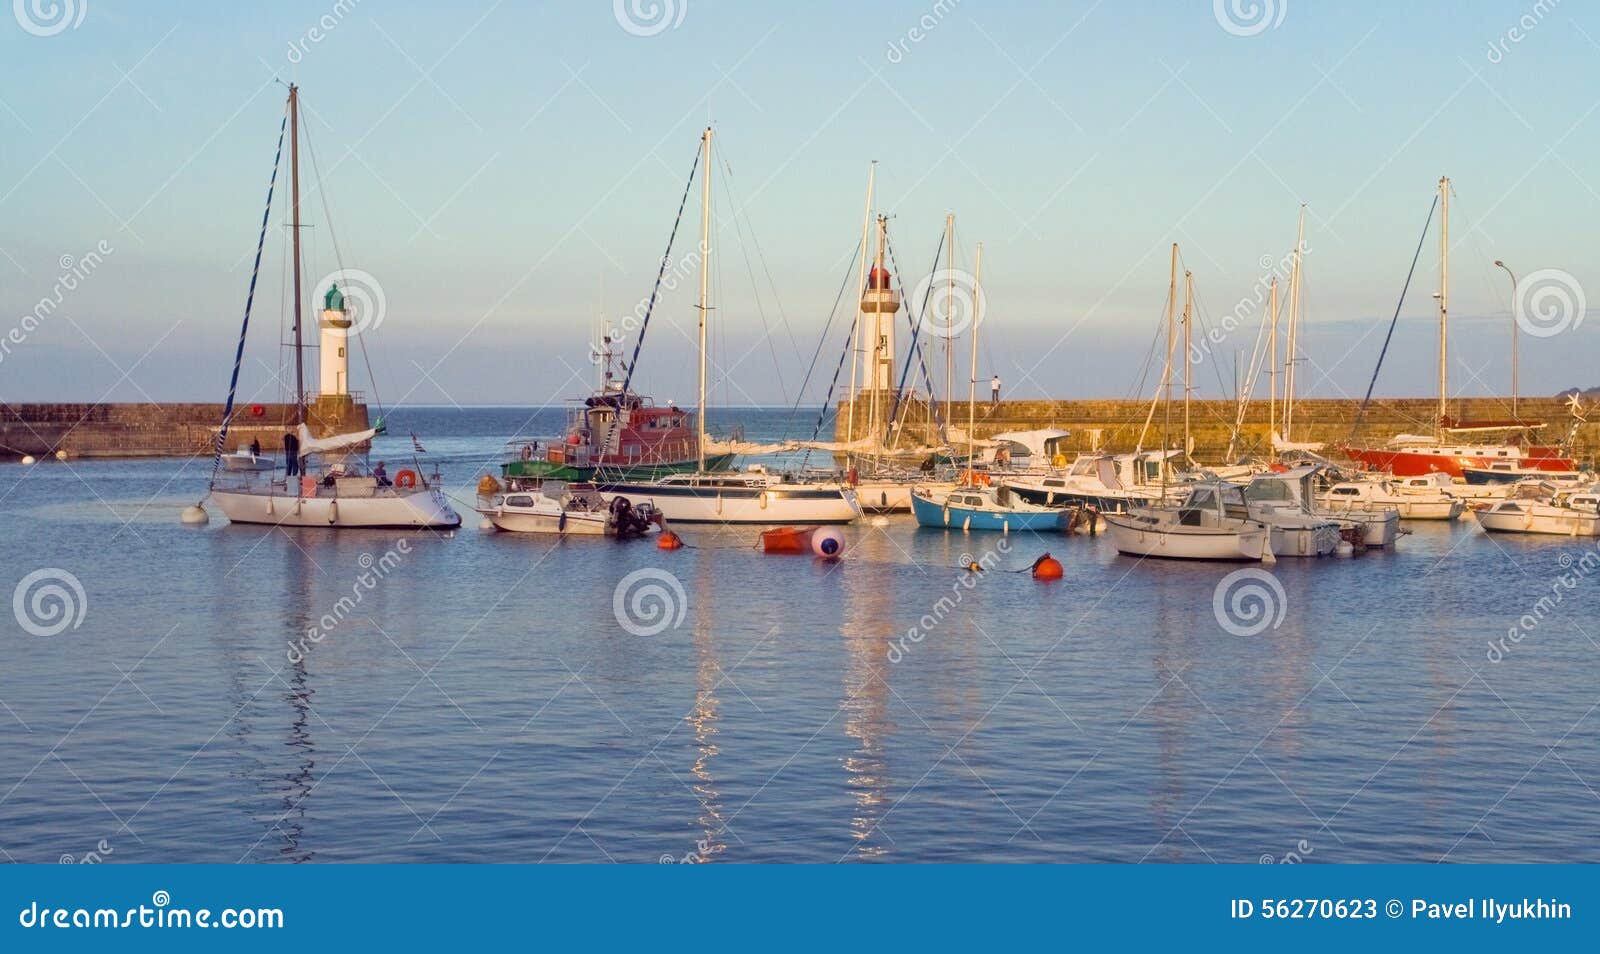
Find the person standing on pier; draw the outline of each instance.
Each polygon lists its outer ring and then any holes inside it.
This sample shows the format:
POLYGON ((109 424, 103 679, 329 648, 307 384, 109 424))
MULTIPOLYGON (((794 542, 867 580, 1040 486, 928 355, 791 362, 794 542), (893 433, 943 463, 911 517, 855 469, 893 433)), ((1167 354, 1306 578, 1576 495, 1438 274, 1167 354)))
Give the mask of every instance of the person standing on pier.
POLYGON ((990 385, 991 391, 991 407, 997 407, 1000 401, 1001 380, 998 374, 994 374, 991 379, 990 385))
POLYGON ((261 447, 259 438, 253 438, 249 448, 250 455, 253 457, 259 457, 261 452, 261 447))
POLYGON ((285 432, 283 440, 285 459, 285 475, 291 477, 300 474, 299 445, 299 439, 293 432, 285 432))

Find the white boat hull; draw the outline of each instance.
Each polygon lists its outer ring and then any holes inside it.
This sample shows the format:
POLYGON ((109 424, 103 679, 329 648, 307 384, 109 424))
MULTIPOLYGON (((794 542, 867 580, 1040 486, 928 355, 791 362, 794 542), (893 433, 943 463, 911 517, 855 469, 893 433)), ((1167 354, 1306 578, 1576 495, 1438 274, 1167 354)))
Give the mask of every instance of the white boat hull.
POLYGON ((556 534, 561 535, 605 535, 608 531, 608 517, 604 514, 557 514, 499 509, 478 509, 479 513, 489 520, 496 530, 511 532, 556 534))
POLYGON ((700 524, 843 524, 856 520, 861 514, 856 493, 848 488, 819 488, 800 485, 773 485, 767 488, 630 485, 608 485, 601 490, 608 503, 618 496, 625 497, 634 504, 651 503, 669 523, 700 524))
POLYGON ((1270 537, 1267 528, 1240 530, 1176 527, 1157 529, 1146 528, 1125 516, 1104 514, 1100 517, 1106 524, 1114 546, 1123 554, 1144 557, 1220 561, 1260 561, 1270 550, 1270 537))
POLYGON ((1271 526, 1271 544, 1274 555, 1280 557, 1322 557, 1334 553, 1340 541, 1338 524, 1328 523, 1314 526, 1296 527, 1271 526))
POLYGON ((1600 515, 1576 512, 1554 513, 1498 512, 1491 510, 1477 510, 1475 516, 1485 531, 1497 532, 1592 537, 1600 536, 1600 515))
POLYGON ((863 513, 891 513, 912 512, 911 494, 914 486, 932 491, 936 495, 945 494, 955 489, 956 483, 914 483, 895 481, 861 480, 855 486, 856 497, 863 513))
POLYGON ((343 529, 356 528, 453 528, 460 526, 461 518, 450 506, 442 492, 432 489, 367 497, 297 497, 285 491, 275 489, 269 493, 240 490, 214 490, 210 496, 231 523, 343 529))

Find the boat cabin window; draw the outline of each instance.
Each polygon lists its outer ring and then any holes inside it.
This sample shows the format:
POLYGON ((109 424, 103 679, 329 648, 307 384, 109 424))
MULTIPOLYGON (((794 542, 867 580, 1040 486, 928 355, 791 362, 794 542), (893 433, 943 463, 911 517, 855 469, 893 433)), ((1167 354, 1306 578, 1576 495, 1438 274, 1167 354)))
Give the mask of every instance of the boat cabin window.
POLYGON ((1244 490, 1244 497, 1251 502, 1292 502, 1294 497, 1289 487, 1283 480, 1257 480, 1250 483, 1244 490))
POLYGON ((1043 486, 1052 487, 1066 487, 1066 481, 1059 478, 1047 478, 1042 482, 1043 486))
POLYGON ((1360 490, 1354 487, 1334 487, 1331 492, 1333 495, 1350 496, 1359 496, 1360 490))
POLYGON ((505 497, 505 505, 513 507, 532 507, 534 504, 533 497, 526 495, 517 495, 505 497))

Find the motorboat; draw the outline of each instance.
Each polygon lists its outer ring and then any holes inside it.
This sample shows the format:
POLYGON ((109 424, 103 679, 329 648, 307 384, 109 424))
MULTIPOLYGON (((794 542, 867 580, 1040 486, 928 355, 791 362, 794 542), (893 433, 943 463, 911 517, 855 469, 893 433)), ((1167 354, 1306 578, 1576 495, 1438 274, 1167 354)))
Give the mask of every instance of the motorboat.
POLYGON ((1398 538, 1400 514, 1396 507, 1373 502, 1353 502, 1336 506, 1324 505, 1317 498, 1316 488, 1318 480, 1329 469, 1322 465, 1303 465, 1280 472, 1272 472, 1256 475, 1244 489, 1244 494, 1250 504, 1251 515, 1259 519, 1269 510, 1286 509, 1337 522, 1348 540, 1354 545, 1372 548, 1385 548, 1393 545, 1398 538))
POLYGON ((1002 484, 1026 501, 1045 506, 1077 506, 1094 509, 1102 513, 1117 513, 1125 511, 1128 506, 1156 503, 1160 490, 1148 491, 1129 487, 1124 481, 1124 474, 1142 474, 1146 471, 1142 465, 1146 457, 1159 468, 1161 459, 1160 455, 1093 455, 1081 455, 1062 473, 1004 478, 1002 484))
POLYGON ((1448 521, 1458 519, 1466 510, 1466 500, 1439 487, 1425 494, 1419 488, 1406 492, 1398 491, 1389 480, 1344 480, 1331 483, 1318 490, 1316 500, 1320 507, 1331 513, 1347 514, 1353 511, 1367 512, 1375 508, 1394 507, 1402 520, 1437 520, 1448 521))
POLYGON ((638 483, 607 481, 597 485, 608 503, 620 497, 635 505, 647 502, 672 523, 709 524, 842 524, 852 522, 862 514, 855 491, 847 483, 835 481, 797 481, 756 468, 745 471, 727 471, 671 475, 658 480, 638 483))
POLYGON ((1275 559, 1269 526, 1249 516, 1247 503, 1239 486, 1225 482, 1192 485, 1180 503, 1130 506, 1125 513, 1102 515, 1113 543, 1119 553, 1132 556, 1215 561, 1271 561, 1275 559))
POLYGON ((1575 491, 1558 489, 1552 484, 1528 481, 1518 484, 1515 494, 1484 509, 1475 511, 1475 516, 1485 531, 1501 533, 1518 533, 1591 537, 1600 537, 1600 486, 1575 491))
POLYGON ((635 537, 661 531, 664 521, 649 503, 634 506, 624 498, 613 498, 609 503, 593 484, 545 480, 536 491, 515 491, 496 496, 486 505, 475 509, 499 531, 569 535, 609 535, 621 537, 635 537))

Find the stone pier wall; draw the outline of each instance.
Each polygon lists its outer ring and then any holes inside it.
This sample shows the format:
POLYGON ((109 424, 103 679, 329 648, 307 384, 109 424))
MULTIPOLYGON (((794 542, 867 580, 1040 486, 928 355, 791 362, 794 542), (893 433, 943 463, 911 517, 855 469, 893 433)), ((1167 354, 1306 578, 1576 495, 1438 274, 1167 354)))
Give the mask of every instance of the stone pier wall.
MULTIPOLYGON (((0 404, 0 457, 33 456, 43 458, 62 450, 70 457, 121 457, 186 456, 209 451, 223 414, 223 405, 210 403, 102 404, 47 403, 39 404, 0 404)), ((259 437, 264 450, 281 448, 283 433, 292 428, 295 415, 293 405, 275 404, 237 404, 226 447, 230 451, 259 437)), ((317 436, 368 428, 368 407, 347 398, 320 398, 308 410, 308 425, 317 436)))
MULTIPOLYGON (((1097 450, 1125 451, 1134 449, 1152 405, 1149 400, 1002 401, 996 408, 984 403, 977 408, 976 436, 982 438, 1008 430, 1058 428, 1072 432, 1067 442, 1073 453, 1097 450)), ((1374 399, 1366 412, 1357 443, 1381 443, 1399 433, 1432 434, 1438 403, 1431 399, 1374 399)), ((1293 440, 1325 442, 1334 457, 1337 445, 1351 441, 1359 400, 1309 399, 1295 402, 1293 440)), ((1227 447, 1236 409, 1232 401, 1198 400, 1191 403, 1191 427, 1197 459, 1220 463, 1227 447)), ((1548 425, 1538 433, 1538 443, 1558 444, 1573 420, 1563 398, 1526 398, 1519 400, 1518 415, 1524 420, 1543 420, 1548 425)), ((1269 450, 1269 406, 1265 400, 1250 405, 1235 455, 1261 455, 1269 450)), ((1509 401, 1500 399, 1461 399, 1450 402, 1450 413, 1459 419, 1504 420, 1510 417, 1509 401)), ((1593 413, 1594 422, 1579 425, 1573 444, 1574 455, 1582 462, 1593 462, 1600 451, 1600 413, 1593 413)), ((918 400, 901 419, 908 421, 904 441, 931 443, 927 404, 918 400)), ((1164 410, 1158 406, 1142 445, 1147 448, 1160 447, 1164 410)), ((1170 415, 1171 446, 1181 443, 1183 414, 1181 402, 1175 402, 1170 415)), ((966 428, 967 404, 958 401, 952 408, 955 428, 966 428)), ((835 438, 846 440, 848 403, 842 403, 835 438)), ((858 426, 868 418, 868 399, 859 397, 854 415, 858 426)))

